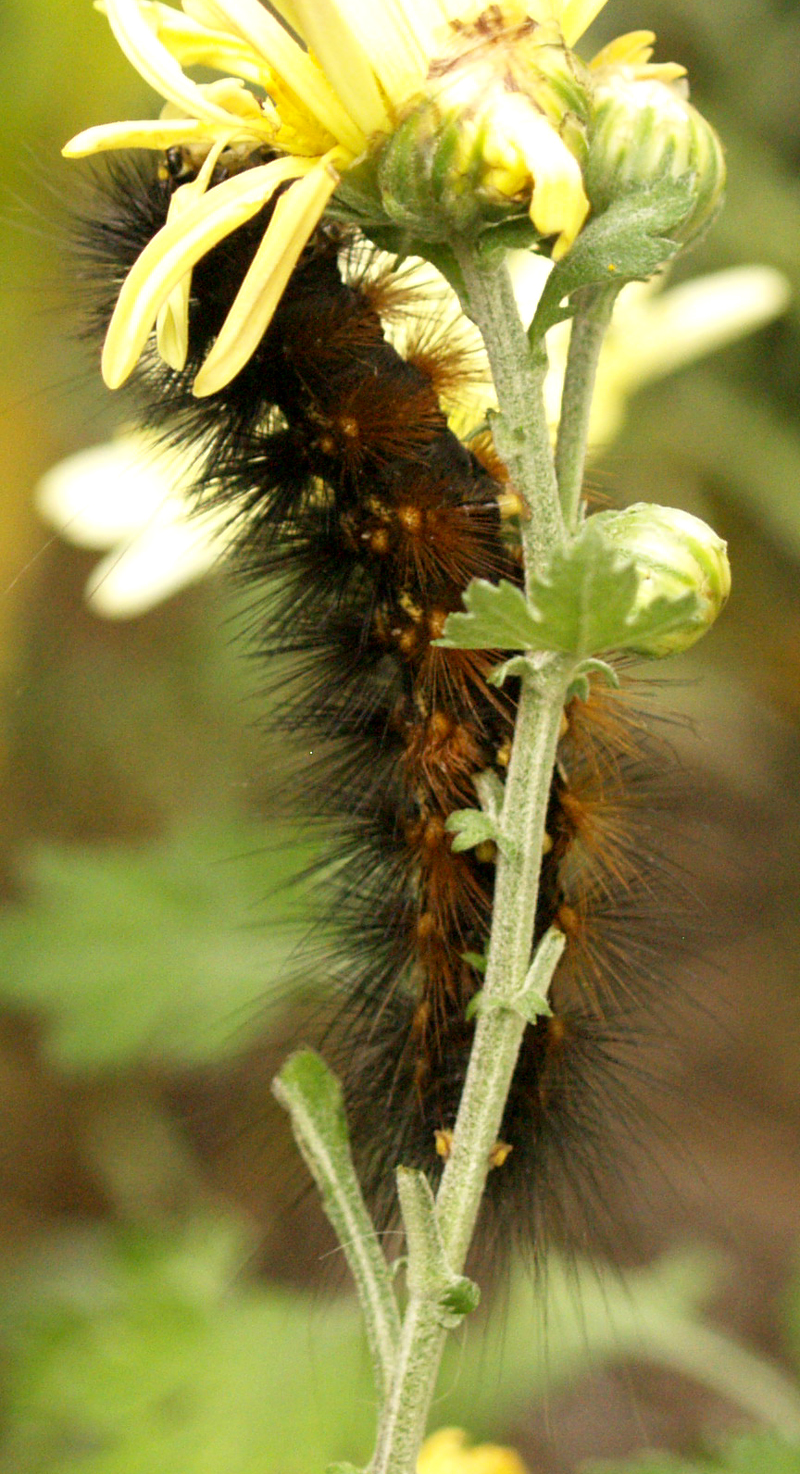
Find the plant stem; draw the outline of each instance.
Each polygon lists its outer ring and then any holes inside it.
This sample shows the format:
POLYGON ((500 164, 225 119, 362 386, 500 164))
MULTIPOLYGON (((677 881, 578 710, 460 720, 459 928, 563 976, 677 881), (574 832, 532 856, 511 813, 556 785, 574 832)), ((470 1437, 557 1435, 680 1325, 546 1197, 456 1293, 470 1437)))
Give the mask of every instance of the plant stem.
POLYGON ((599 356, 618 290, 616 286, 586 289, 576 295, 580 300, 572 325, 563 393, 555 462, 562 513, 568 530, 573 531, 578 517, 583 481, 591 406, 599 356))
MULTIPOLYGON (((532 659, 530 672, 523 676, 511 758, 505 788, 484 1001, 501 1000, 522 989, 530 966, 546 815, 564 697, 573 662, 564 657, 541 653, 532 659)), ((517 491, 526 499, 530 513, 522 528, 527 577, 541 569, 565 535, 542 392, 546 360, 531 354, 505 267, 483 267, 469 246, 455 249, 465 288, 464 306, 482 331, 493 374, 500 411, 494 434, 517 491)), ((508 1006, 481 1011, 447 1163, 436 1202, 440 1233, 453 1272, 461 1272, 473 1232, 526 1021, 508 1006)), ((434 1388, 445 1336, 434 1301, 411 1293, 403 1322, 394 1387, 382 1414, 371 1474, 413 1474, 434 1388)), ((550 977, 540 980, 544 992, 550 977)))
POLYGON ((523 326, 505 264, 483 267, 469 245, 455 244, 453 250, 460 269, 466 294, 462 306, 481 331, 491 369, 500 413, 491 423, 495 444, 508 469, 514 490, 526 499, 529 515, 520 522, 527 581, 545 567, 554 548, 566 539, 549 431, 544 408, 543 389, 547 366, 546 351, 532 352, 523 326))

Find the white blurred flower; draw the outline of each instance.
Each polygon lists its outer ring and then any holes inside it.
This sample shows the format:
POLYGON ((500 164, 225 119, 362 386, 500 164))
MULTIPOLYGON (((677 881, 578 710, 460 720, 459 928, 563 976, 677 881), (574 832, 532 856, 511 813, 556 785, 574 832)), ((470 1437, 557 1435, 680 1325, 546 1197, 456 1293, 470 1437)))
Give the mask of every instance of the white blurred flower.
MULTIPOLYGON (((790 289, 787 279, 772 267, 753 265, 725 269, 664 290, 664 277, 627 285, 620 293, 600 357, 589 431, 590 451, 609 444, 621 430, 630 398, 641 388, 754 331, 781 314, 789 303, 790 289)), ((548 416, 552 425, 557 424, 569 339, 569 324, 563 323, 552 330, 547 339, 550 368, 545 390, 548 416)))
POLYGON ((142 431, 122 432, 111 441, 71 455, 51 468, 39 482, 34 495, 38 512, 64 539, 82 548, 108 551, 94 568, 86 586, 86 601, 95 614, 114 619, 133 618, 212 570, 230 542, 230 513, 218 508, 190 514, 189 493, 196 467, 194 456, 185 450, 166 448, 142 431))

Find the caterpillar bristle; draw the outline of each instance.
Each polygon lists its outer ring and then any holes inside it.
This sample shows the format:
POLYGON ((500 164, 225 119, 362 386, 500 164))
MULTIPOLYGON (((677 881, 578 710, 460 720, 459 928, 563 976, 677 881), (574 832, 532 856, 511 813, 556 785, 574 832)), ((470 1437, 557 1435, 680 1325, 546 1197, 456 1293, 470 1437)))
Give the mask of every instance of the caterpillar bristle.
MULTIPOLYGON (((143 414, 169 438, 193 441, 204 459, 197 498, 226 507, 237 534, 235 567, 264 597, 254 615, 254 644, 275 672, 272 704, 283 742, 297 746, 295 809, 329 834, 327 857, 318 866, 331 959, 308 958, 327 994, 320 1044, 342 1077, 357 1169, 380 1225, 394 1219, 394 1167, 417 1166, 437 1182, 461 1091, 474 1028, 467 1009, 478 990, 490 928, 496 854, 491 843, 454 853, 446 822, 455 809, 475 807, 475 776, 489 769, 502 781, 509 757, 518 692, 513 678, 498 690, 488 679, 499 652, 452 650, 434 644, 472 577, 522 582, 513 518, 521 509, 487 431, 463 444, 449 427, 444 403, 476 384, 478 369, 459 335, 449 341, 443 319, 428 323, 415 272, 395 273, 340 226, 321 226, 303 254, 268 330, 245 368, 218 394, 194 400, 191 383, 226 315, 263 232, 263 214, 208 252, 193 272, 188 364, 176 373, 149 351, 136 373, 135 390, 143 414)), ((527 1026, 488 1183, 485 1219, 501 1241, 515 1235, 539 1247, 581 1202, 586 1215, 602 1215, 602 1174, 616 1163, 608 1114, 634 1120, 638 1113, 635 1018, 659 1001, 661 965, 675 942, 678 887, 659 841, 659 772, 670 764, 668 745, 651 731, 640 695, 622 671, 619 692, 596 680, 566 708, 549 805, 535 937, 556 925, 567 941, 551 990, 552 1016, 527 1026)), ((91 317, 95 334, 107 322, 121 278, 166 217, 173 181, 170 171, 136 168, 110 173, 95 216, 83 229, 84 259, 98 285, 91 317)))

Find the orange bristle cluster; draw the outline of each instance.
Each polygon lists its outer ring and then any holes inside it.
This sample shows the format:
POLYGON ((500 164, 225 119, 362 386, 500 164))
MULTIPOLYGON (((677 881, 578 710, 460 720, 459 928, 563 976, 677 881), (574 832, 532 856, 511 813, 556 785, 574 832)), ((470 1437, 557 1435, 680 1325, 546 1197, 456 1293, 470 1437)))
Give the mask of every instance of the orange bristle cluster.
MULTIPOLYGON (((393 1214, 394 1167, 401 1162, 438 1176, 455 1118, 474 1027, 469 1015, 489 937, 496 855, 492 844, 454 853, 446 822, 454 810, 476 806, 475 777, 489 769, 503 780, 513 735, 518 686, 488 683, 499 652, 445 649, 434 645, 471 578, 522 580, 512 512, 521 510, 487 435, 465 447, 450 430, 442 406, 478 373, 470 354, 425 323, 425 301, 408 280, 373 268, 337 228, 323 226, 304 253, 269 329, 249 363, 230 385, 205 401, 192 400, 190 384, 235 295, 264 230, 259 218, 202 258, 193 278, 189 362, 179 375, 150 357, 139 372, 138 392, 151 414, 173 436, 192 436, 207 452, 200 497, 227 506, 238 531, 238 567, 267 591, 258 640, 265 656, 280 660, 281 728, 305 755, 297 806, 305 816, 332 824, 327 910, 334 954, 322 979, 333 999, 323 1045, 343 1077, 356 1163, 381 1221, 393 1214), (403 353, 386 336, 409 316, 403 353)), ((641 822, 654 738, 620 693, 597 686, 567 706, 550 797, 535 936, 558 925, 568 944, 552 986, 553 1015, 527 1027, 489 1179, 489 1209, 506 1210, 536 1242, 561 1193, 596 1198, 607 1099, 614 1088, 625 1112, 630 1108, 623 1070, 629 1001, 651 992, 656 964, 646 933, 663 881, 664 861, 641 822)), ((89 256, 110 282, 96 317, 106 317, 119 276, 167 214, 171 182, 138 174, 113 179, 108 204, 86 234, 89 256)))

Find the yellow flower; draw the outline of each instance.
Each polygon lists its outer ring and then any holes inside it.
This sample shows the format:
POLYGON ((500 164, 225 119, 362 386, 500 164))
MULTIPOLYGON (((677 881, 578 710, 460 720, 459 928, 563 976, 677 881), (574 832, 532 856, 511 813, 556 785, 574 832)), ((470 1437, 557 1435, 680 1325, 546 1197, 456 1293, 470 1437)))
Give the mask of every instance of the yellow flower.
POLYGON ((525 1466, 517 1453, 511 1448, 487 1444, 468 1447, 465 1432, 454 1428, 446 1428, 437 1431, 426 1440, 418 1457, 417 1474, 527 1474, 525 1466))
MULTIPOLYGON (((471 25, 478 35, 486 4, 465 0, 276 0, 284 25, 257 0, 183 0, 182 10, 155 0, 99 0, 115 36, 128 59, 166 103, 159 119, 103 125, 85 130, 66 145, 64 153, 73 158, 115 148, 182 149, 198 172, 193 180, 175 191, 166 223, 141 254, 124 283, 109 329, 103 355, 103 374, 110 388, 120 386, 132 371, 154 326, 161 355, 174 369, 186 361, 190 280, 193 265, 282 190, 261 244, 223 327, 194 384, 197 395, 214 393, 237 374, 263 335, 294 266, 344 173, 375 154, 424 96, 427 80, 471 25), (217 82, 195 83, 184 70, 197 64, 222 74, 217 82), (214 168, 222 156, 228 177, 214 185, 214 168)), ((505 98, 501 115, 485 127, 486 167, 500 190, 526 191, 533 225, 559 237, 559 250, 567 249, 588 209, 575 158, 548 119, 505 98)), ((565 46, 572 46, 602 7, 606 0, 506 0, 489 8, 495 24, 522 29, 531 21, 556 28, 565 46)))

